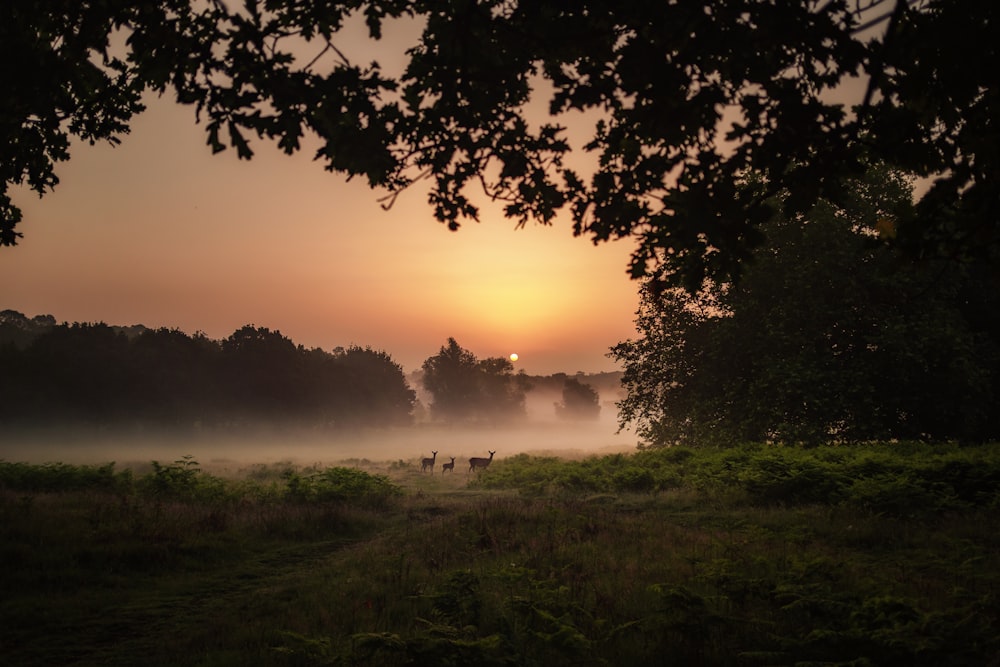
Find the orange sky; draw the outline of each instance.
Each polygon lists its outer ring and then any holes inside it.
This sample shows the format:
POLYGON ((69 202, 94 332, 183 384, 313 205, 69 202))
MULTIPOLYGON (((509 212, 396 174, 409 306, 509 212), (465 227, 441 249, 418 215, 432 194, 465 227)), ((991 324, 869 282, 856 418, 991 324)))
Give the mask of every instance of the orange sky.
POLYGON ((15 202, 25 211, 20 245, 0 250, 0 305, 29 315, 52 314, 58 321, 165 326, 222 339, 246 323, 277 329, 300 345, 327 349, 354 344, 385 350, 409 372, 438 351, 450 335, 480 358, 519 353, 518 367, 531 374, 613 371, 616 367, 605 355, 610 346, 633 335, 638 286, 626 276, 630 243, 593 245, 587 238, 573 238, 568 223, 517 230, 495 210, 484 209, 483 222, 452 233, 434 220, 423 192, 416 188, 401 195, 390 212, 383 211, 365 183, 326 172, 308 153, 287 157, 258 141, 254 160, 239 162, 233 150, 211 157, 202 128, 194 125, 193 110, 152 98, 149 110, 134 120, 131 134, 120 147, 75 145, 71 161, 56 168, 62 183, 42 200, 29 191, 15 191, 15 202))

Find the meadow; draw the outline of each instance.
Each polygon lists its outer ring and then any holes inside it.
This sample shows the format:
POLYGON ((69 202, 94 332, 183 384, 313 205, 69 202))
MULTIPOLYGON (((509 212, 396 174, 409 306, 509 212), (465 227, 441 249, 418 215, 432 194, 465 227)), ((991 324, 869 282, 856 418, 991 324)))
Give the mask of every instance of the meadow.
POLYGON ((176 461, 124 466, 0 461, 0 659, 3 665, 652 665, 1000 665, 1000 539, 993 520, 1000 503, 1000 447, 897 443, 809 449, 754 446, 726 449, 670 449, 569 459, 528 454, 498 457, 484 472, 469 475, 459 459, 454 473, 421 473, 420 459, 387 461, 349 460, 330 466, 305 466, 282 461, 219 471, 189 455, 176 461))

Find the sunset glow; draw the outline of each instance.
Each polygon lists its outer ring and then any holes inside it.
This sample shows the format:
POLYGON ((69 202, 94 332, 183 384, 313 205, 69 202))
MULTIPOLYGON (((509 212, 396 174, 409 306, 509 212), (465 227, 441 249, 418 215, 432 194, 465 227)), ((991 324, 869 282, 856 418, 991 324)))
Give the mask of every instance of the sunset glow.
POLYGON ((213 157, 190 110, 153 98, 120 147, 74 145, 70 162, 59 165, 60 185, 43 199, 25 189, 14 193, 25 214, 20 245, 0 250, 0 306, 29 315, 51 314, 59 321, 170 327, 223 339, 245 323, 277 329, 300 345, 328 349, 355 344, 385 350, 408 371, 416 369, 451 337, 480 357, 508 357, 514 345, 531 361, 523 368, 527 373, 596 372, 615 368, 605 355, 609 347, 632 335, 637 286, 626 277, 629 243, 594 245, 586 238, 574 238, 565 222, 549 227, 535 225, 519 230, 486 201, 480 224, 470 223, 454 234, 435 220, 418 186, 404 192, 388 212, 378 206, 379 193, 326 172, 305 153, 288 157, 259 142, 252 162, 239 162, 231 151, 213 157))

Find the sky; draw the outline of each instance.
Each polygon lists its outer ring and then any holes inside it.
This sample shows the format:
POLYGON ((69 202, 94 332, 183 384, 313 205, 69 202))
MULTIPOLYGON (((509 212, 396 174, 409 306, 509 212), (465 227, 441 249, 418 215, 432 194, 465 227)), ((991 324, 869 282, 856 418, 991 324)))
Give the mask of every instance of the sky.
MULTIPOLYGON (((569 219, 519 229, 503 217, 499 206, 482 205, 480 224, 468 222, 456 233, 437 222, 419 184, 402 193, 388 212, 378 202, 385 193, 371 190, 362 180, 326 172, 308 149, 288 157, 266 142, 254 141, 255 158, 239 162, 232 148, 213 157, 191 107, 176 105, 171 90, 162 98, 147 97, 148 110, 132 119, 132 130, 120 146, 73 144, 70 161, 56 166, 61 183, 43 198, 23 188, 12 192, 25 217, 17 229, 25 235, 17 247, 0 247, 0 309, 14 309, 30 317, 48 313, 60 321, 175 328, 221 340, 245 324, 277 330, 298 344, 325 349, 358 344, 385 351, 409 373, 453 338, 480 358, 517 355, 516 369, 538 375, 619 370, 607 354, 610 346, 634 336, 639 285, 626 275, 632 244, 628 239, 594 246, 587 237, 573 237, 569 219)), ((335 42, 355 62, 378 61, 385 75, 399 76, 407 61, 405 50, 417 40, 423 25, 412 19, 385 22, 381 41, 367 40, 361 15, 351 18, 335 42)), ((559 117, 559 123, 591 133, 595 117, 559 117)), ((293 49, 302 61, 313 60, 318 47, 307 45, 293 49)), ((569 161, 584 174, 588 159, 577 150, 569 161)), ((854 81, 847 99, 859 100, 864 82, 854 81)))
POLYGON ((192 108, 176 105, 170 95, 150 98, 120 146, 73 144, 70 161, 56 166, 61 183, 43 198, 25 189, 13 191, 24 217, 17 229, 25 235, 16 247, 0 247, 0 309, 13 309, 30 317, 49 313, 59 321, 175 328, 221 340, 245 324, 277 330, 298 344, 330 350, 338 346, 361 345, 385 351, 409 373, 453 338, 480 358, 519 354, 515 368, 534 375, 618 370, 607 348, 633 336, 638 286, 626 273, 631 246, 627 240, 594 246, 588 238, 573 237, 568 220, 518 229, 496 208, 484 206, 480 220, 452 233, 434 219, 424 193, 417 187, 402 193, 388 212, 378 204, 382 193, 328 171, 307 152, 287 156, 258 140, 253 161, 239 161, 231 149, 213 157, 192 108))

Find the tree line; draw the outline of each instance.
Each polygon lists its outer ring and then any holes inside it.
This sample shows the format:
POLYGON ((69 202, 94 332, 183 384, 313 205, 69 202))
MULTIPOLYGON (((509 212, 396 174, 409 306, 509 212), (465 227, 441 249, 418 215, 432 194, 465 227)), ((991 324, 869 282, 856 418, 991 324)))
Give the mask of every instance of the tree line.
POLYGON ((190 335, 175 329, 122 328, 103 324, 55 324, 52 317, 30 318, 10 310, 0 313, 0 404, 5 405, 0 424, 15 425, 55 422, 98 424, 144 424, 160 426, 231 426, 275 422, 307 424, 334 428, 410 424, 415 395, 405 380, 401 366, 383 351, 355 346, 326 351, 298 346, 278 331, 247 324, 222 341, 211 340, 201 333, 190 335))
MULTIPOLYGON (((335 429, 411 425, 417 416, 418 401, 401 368, 388 353, 367 347, 334 348, 331 352, 299 346, 278 331, 246 324, 221 342, 199 333, 189 335, 176 329, 114 326, 103 323, 57 323, 51 314, 30 318, 14 310, 0 311, 0 401, 0 427, 52 423, 178 427, 228 427, 278 423, 335 429)), ((433 398, 426 412, 432 421, 494 425, 526 418, 526 395, 533 381, 506 358, 479 359, 452 339, 423 364, 419 380, 433 398)), ((598 393, 580 379, 552 376, 563 385, 563 402, 554 407, 566 419, 589 419, 599 412, 598 393)))

